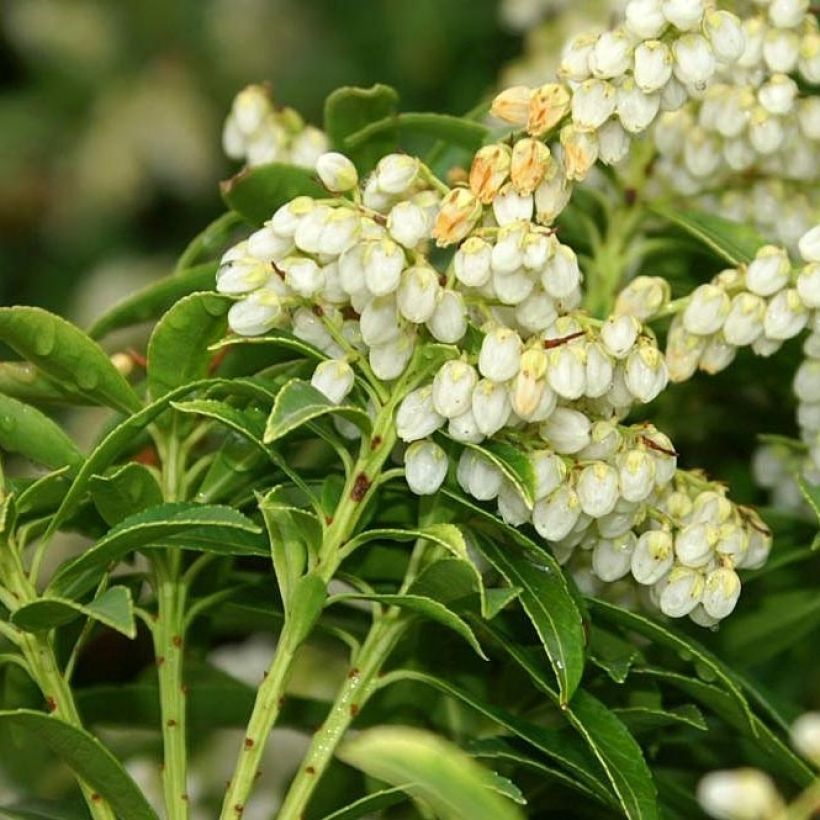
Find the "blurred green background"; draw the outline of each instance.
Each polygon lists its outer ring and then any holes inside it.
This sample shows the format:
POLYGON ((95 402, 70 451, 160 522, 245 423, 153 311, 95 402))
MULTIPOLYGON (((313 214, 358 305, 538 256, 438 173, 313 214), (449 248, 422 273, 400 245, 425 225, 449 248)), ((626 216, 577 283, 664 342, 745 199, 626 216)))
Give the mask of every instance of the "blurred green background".
POLYGON ((496 0, 161 0, 0 0, 0 304, 31 303, 65 313, 82 324, 121 294, 164 272, 188 239, 221 211, 217 182, 236 170, 221 152, 221 126, 235 93, 250 82, 271 81, 277 103, 295 106, 311 123, 320 124, 324 97, 338 85, 385 82, 399 89, 403 109, 463 113, 492 88, 502 66, 522 50, 521 38, 502 30, 496 0))

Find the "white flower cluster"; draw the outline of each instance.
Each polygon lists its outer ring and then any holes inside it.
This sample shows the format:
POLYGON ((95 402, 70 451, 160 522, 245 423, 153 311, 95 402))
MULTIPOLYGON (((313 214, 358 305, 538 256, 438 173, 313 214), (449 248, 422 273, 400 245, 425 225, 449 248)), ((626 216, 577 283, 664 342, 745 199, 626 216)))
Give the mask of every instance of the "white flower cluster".
POLYGON ((686 197, 717 190, 724 193, 706 200, 719 206, 727 216, 749 218, 790 247, 816 219, 820 200, 815 189, 820 173, 816 159, 820 140, 820 97, 801 95, 795 76, 800 75, 808 84, 820 83, 820 33, 816 17, 810 12, 808 0, 767 0, 756 5, 764 7, 743 21, 742 54, 729 70, 723 68, 709 88, 678 111, 664 114, 659 120, 653 136, 661 158, 653 170, 657 189, 669 186, 686 197))
POLYGON ((623 25, 600 34, 580 34, 566 46, 559 70, 559 80, 534 89, 520 85, 502 91, 493 102, 492 114, 506 122, 526 128, 532 137, 542 137, 560 126, 560 145, 552 148, 560 166, 559 184, 566 185, 584 179, 596 161, 615 165, 627 155, 632 136, 647 131, 662 111, 676 111, 692 96, 704 92, 720 67, 733 64, 745 50, 741 21, 730 12, 707 9, 703 0, 628 0, 623 25))
POLYGON ((324 132, 314 126, 306 125, 301 116, 292 108, 276 108, 267 86, 254 84, 246 87, 235 98, 223 130, 223 148, 229 157, 251 166, 272 162, 282 162, 313 169, 319 156, 328 150, 329 142, 324 132))

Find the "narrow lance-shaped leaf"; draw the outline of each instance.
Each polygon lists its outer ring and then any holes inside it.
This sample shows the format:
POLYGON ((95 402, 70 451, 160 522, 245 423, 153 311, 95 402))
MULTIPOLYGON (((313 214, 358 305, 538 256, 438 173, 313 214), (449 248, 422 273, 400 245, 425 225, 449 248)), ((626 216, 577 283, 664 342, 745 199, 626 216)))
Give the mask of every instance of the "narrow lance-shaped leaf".
POLYGON ((28 632, 45 631, 62 626, 80 617, 89 618, 111 628, 130 638, 137 636, 130 589, 122 586, 114 586, 86 605, 66 599, 54 597, 43 597, 21 607, 12 614, 11 620, 19 628, 28 632))
POLYGON ((134 782, 119 762, 100 741, 84 730, 72 726, 53 716, 34 711, 22 709, 21 710, 0 712, 0 725, 19 730, 31 742, 40 743, 48 748, 73 770, 75 774, 102 796, 109 804, 117 817, 133 820, 158 820, 157 815, 134 782))
POLYGON ((93 476, 90 482, 90 489, 93 501, 98 511, 109 526, 114 526, 128 516, 162 503, 163 499, 162 491, 156 478, 149 468, 136 462, 131 462, 120 467, 108 476, 93 476))
POLYGON ((514 804, 497 793, 491 773, 455 746, 432 734, 410 727, 381 727, 365 731, 347 742, 339 749, 338 755, 343 761, 381 780, 397 785, 409 782, 408 791, 432 807, 436 815, 444 820, 513 820, 523 817, 514 804))
POLYGON ((375 121, 345 137, 343 145, 349 150, 361 149, 372 141, 394 135, 397 130, 400 135, 425 136, 440 140, 449 145, 454 145, 474 152, 482 145, 490 132, 485 125, 456 116, 436 113, 403 112, 375 121))
POLYGON ((372 817, 374 813, 406 801, 408 797, 405 791, 407 784, 381 789, 357 800, 323 817, 322 820, 356 820, 363 817, 372 817))
POLYGON ((130 414, 140 409, 142 404, 133 389, 114 366, 103 350, 90 338, 69 322, 42 309, 33 307, 0 308, 0 339, 58 383, 60 388, 130 414))
POLYGON ((302 535, 293 518, 301 512, 291 507, 271 502, 270 494, 259 501, 259 507, 265 522, 270 540, 272 561, 281 596, 286 610, 289 606, 295 587, 303 573, 307 564, 307 546, 302 535))
POLYGON ((24 402, 38 404, 46 403, 86 405, 93 405, 94 402, 83 397, 63 390, 40 370, 29 362, 17 361, 0 362, 0 393, 24 402))
POLYGON ((54 469, 66 466, 74 468, 83 461, 83 455, 74 443, 55 422, 35 408, 0 393, 0 449, 12 453, 16 453, 33 462, 54 469))

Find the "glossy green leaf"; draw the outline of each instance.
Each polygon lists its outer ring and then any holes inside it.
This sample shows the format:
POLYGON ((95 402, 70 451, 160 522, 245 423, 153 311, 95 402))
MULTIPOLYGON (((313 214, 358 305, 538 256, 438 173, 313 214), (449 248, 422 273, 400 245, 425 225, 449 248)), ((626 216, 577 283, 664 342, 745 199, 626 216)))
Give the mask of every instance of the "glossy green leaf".
POLYGON ((685 704, 667 709, 657 707, 641 706, 634 706, 612 709, 613 713, 624 723, 631 732, 637 733, 681 725, 703 731, 707 731, 708 727, 700 710, 692 704, 685 704))
POLYGON ((343 143, 346 150, 355 151, 375 140, 391 137, 398 131, 399 135, 424 136, 439 140, 449 145, 454 145, 473 152, 480 148, 491 131, 481 123, 451 115, 434 113, 404 112, 375 121, 345 137, 343 143))
POLYGON ((76 728, 55 717, 39 712, 23 709, 0 712, 0 725, 18 730, 28 743, 38 743, 48 748, 109 803, 116 816, 130 820, 158 820, 157 815, 134 782, 116 758, 95 738, 83 729, 76 728))
POLYGON ((286 610, 290 605, 294 590, 307 565, 308 548, 303 533, 298 527, 295 519, 302 511, 292 507, 272 502, 269 495, 259 501, 259 508, 263 516, 270 540, 272 561, 281 596, 286 610))
POLYGON ((616 624, 676 651, 709 670, 731 696, 747 719, 749 725, 753 726, 753 716, 747 700, 730 672, 718 658, 694 640, 677 632, 674 628, 659 623, 646 616, 598 599, 588 599, 593 612, 608 622, 616 624))
POLYGON ((69 322, 42 309, 33 307, 0 308, 0 339, 58 383, 61 389, 128 413, 138 411, 143 405, 134 391, 112 363, 104 351, 90 338, 69 322))
POLYGON ((290 350, 309 359, 323 361, 327 359, 327 355, 317 348, 286 331, 271 331, 264 335, 252 337, 229 336, 212 345, 211 350, 215 351, 235 347, 269 345, 290 350))
POLYGON ((54 469, 67 466, 75 468, 83 461, 84 457, 75 444, 54 421, 35 408, 0 393, 0 450, 18 454, 35 463, 54 469))
POLYGON ((327 584, 318 574, 310 573, 298 579, 293 588, 293 593, 286 610, 286 623, 288 637, 293 648, 298 647, 309 635, 321 614, 327 597, 327 584))
POLYGON ((207 376, 213 355, 209 349, 210 345, 224 336, 227 330, 227 313, 233 302, 229 297, 214 293, 194 293, 180 300, 163 316, 154 329, 149 342, 147 373, 149 390, 152 397, 158 399, 176 388, 207 376))
POLYGON ((192 293, 211 289, 215 286, 217 262, 208 262, 188 269, 176 276, 167 276, 127 296, 108 310, 93 323, 87 332, 92 338, 99 339, 116 330, 157 319, 167 311, 182 298, 192 293))
POLYGON ((535 473, 532 463, 525 452, 511 445, 498 441, 487 441, 480 444, 468 443, 466 446, 482 455, 494 464, 519 491, 528 507, 532 509, 535 502, 535 473))
POLYGON ((271 217, 280 206, 299 196, 323 197, 328 194, 319 183, 314 172, 298 166, 274 162, 244 169, 234 176, 220 185, 222 196, 226 204, 252 225, 259 226, 271 217))
POLYGON ((379 83, 367 88, 347 86, 336 89, 326 99, 324 109, 324 128, 336 149, 350 153, 362 172, 369 171, 376 163, 380 157, 393 151, 396 146, 396 129, 386 129, 357 150, 353 150, 346 145, 346 138, 373 123, 395 114, 398 106, 398 94, 393 88, 379 83))
POLYGON ((408 797, 405 791, 407 783, 400 786, 390 787, 374 792, 351 803, 325 816, 320 820, 356 820, 363 817, 372 817, 373 813, 406 801, 408 797))
POLYGON ((481 534, 476 539, 477 548, 510 585, 521 589, 519 600, 535 629, 555 673, 559 686, 562 704, 569 702, 579 685, 584 669, 585 638, 581 616, 569 591, 557 562, 541 551, 525 553, 511 545, 498 542, 481 534))
POLYGON ((301 426, 322 416, 330 414, 338 414, 357 425, 363 431, 368 432, 370 428, 370 420, 366 412, 360 408, 350 404, 336 405, 331 402, 308 382, 294 378, 282 387, 277 396, 265 429, 264 442, 269 445, 301 426))
POLYGON ((473 631, 467 623, 449 608, 440 602, 431 598, 413 594, 342 593, 329 598, 329 603, 348 601, 370 601, 387 606, 395 606, 436 622, 453 631, 464 639, 482 659, 488 660, 473 631))
POLYGON ((93 501, 98 511, 109 526, 113 526, 129 516, 148 508, 162 503, 163 497, 162 491, 153 472, 147 466, 134 462, 130 462, 118 468, 109 475, 91 477, 89 487, 93 501))
POLYGON ((15 361, 0 362, 0 393, 27 403, 90 404, 95 403, 82 397, 62 390, 40 370, 29 362, 15 361))
POLYGON ((261 538, 247 538, 261 531, 252 521, 237 511, 229 507, 201 505, 189 502, 172 502, 147 509, 122 521, 92 547, 60 568, 48 588, 49 595, 77 597, 93 586, 99 573, 111 562, 119 560, 133 550, 161 543, 223 554, 265 555, 268 549, 261 538))
POLYGON ((11 621, 21 629, 28 632, 38 632, 60 627, 79 617, 90 618, 130 638, 136 637, 136 627, 130 590, 122 586, 115 586, 105 591, 97 598, 85 605, 66 599, 54 597, 43 597, 21 607, 12 614, 11 621))
POLYGON ((39 513, 56 509, 64 498, 71 484, 72 469, 68 467, 62 467, 35 480, 16 496, 16 510, 22 515, 39 513))
POLYGON ((513 803, 500 796, 494 789, 491 774, 457 747, 430 733, 407 727, 378 727, 363 732, 344 743, 337 754, 345 762, 380 780, 397 785, 408 783, 407 791, 431 806, 436 815, 444 820, 512 820, 523 817, 513 803))
POLYGON ((242 223, 242 218, 236 212, 230 211, 218 217, 210 223, 190 241, 178 259, 174 272, 177 277, 185 276, 197 264, 206 263, 206 259, 223 250, 229 242, 233 234, 242 223))
POLYGON ((665 206, 653 206, 652 211, 680 228, 708 247, 724 260, 734 266, 748 263, 753 260, 758 249, 765 244, 765 240, 748 223, 740 223, 717 216, 711 213, 692 210, 679 210, 665 206))

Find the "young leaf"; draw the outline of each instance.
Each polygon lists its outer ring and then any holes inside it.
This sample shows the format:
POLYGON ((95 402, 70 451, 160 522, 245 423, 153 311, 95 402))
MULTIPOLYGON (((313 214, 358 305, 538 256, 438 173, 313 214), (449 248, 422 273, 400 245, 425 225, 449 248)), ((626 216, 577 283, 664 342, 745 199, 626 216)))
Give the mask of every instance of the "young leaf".
MULTIPOLYGON (((370 124, 395 114, 398 104, 398 94, 393 88, 379 83, 368 88, 362 88, 349 86, 336 89, 326 99, 324 109, 324 128, 336 149, 345 152, 347 148, 345 141, 347 137, 370 124)), ((361 150, 351 150, 352 157, 362 172, 370 171, 380 157, 391 152, 396 146, 396 133, 394 128, 382 131, 378 139, 368 140, 361 150)))
POLYGON ((733 266, 747 264, 753 260, 758 249, 765 244, 765 240, 749 224, 741 223, 719 217, 713 214, 694 210, 677 210, 670 207, 656 205, 651 208, 653 212, 676 225, 710 248, 718 255, 733 266))
POLYGON ((323 197, 327 193, 317 180, 315 173, 301 167, 273 162, 253 167, 245 168, 227 181, 222 182, 220 187, 223 200, 247 222, 252 225, 259 226, 271 217, 280 206, 299 196, 323 197))
POLYGON ((0 725, 17 729, 27 737, 29 742, 38 743, 48 748, 73 770, 75 774, 90 786, 108 802, 116 816, 133 820, 158 820, 157 815, 134 782, 119 762, 100 741, 84 730, 72 726, 53 716, 25 709, 0 712, 0 725))
POLYGON ((366 412, 360 408, 350 404, 335 405, 309 383, 298 379, 293 379, 283 386, 277 396, 264 433, 264 442, 269 445, 306 423, 327 414, 337 413, 355 424, 365 432, 369 432, 370 420, 366 412))
POLYGON ((537 633, 558 680, 562 705, 568 703, 578 687, 583 673, 585 636, 581 616, 568 590, 561 571, 556 562, 541 551, 525 554, 511 545, 501 544, 481 534, 476 540, 477 548, 510 585, 521 589, 519 600, 537 633))
POLYGON ((138 324, 155 320, 161 316, 182 298, 192 293, 211 289, 215 286, 217 262, 208 262, 191 268, 176 276, 167 276, 124 298, 95 321, 88 331, 90 338, 99 339, 116 330, 138 324))
POLYGON ((147 375, 150 394, 156 400, 176 388, 207 376, 213 355, 208 349, 211 344, 224 336, 227 329, 227 314, 232 302, 230 298, 220 294, 210 293, 194 293, 180 300, 165 314, 156 326, 149 341, 147 375))
POLYGON ((307 564, 307 548, 303 536, 294 519, 302 511, 295 508, 272 503, 269 495, 259 500, 259 508, 263 516, 269 535, 273 565, 282 600, 286 610, 289 606, 296 586, 307 564))
POLYGON ((19 454, 32 462, 54 469, 66 466, 76 468, 85 458, 74 443, 57 424, 38 410, 15 399, 0 394, 0 450, 19 454))
POLYGON ((434 621, 454 631, 464 639, 482 659, 488 660, 472 629, 466 622, 445 605, 434 599, 413 594, 344 593, 333 596, 328 603, 348 601, 371 601, 388 606, 396 606, 434 621))
POLYGON ((133 550, 161 543, 178 545, 182 548, 200 549, 223 554, 239 554, 266 555, 267 549, 260 539, 241 537, 260 533, 260 528, 239 512, 229 507, 201 505, 189 502, 172 502, 147 509, 122 521, 92 547, 60 568, 48 588, 48 595, 78 597, 94 585, 97 574, 111 562, 118 560, 133 550))
POLYGON ((523 817, 515 806, 495 791, 490 773, 455 746, 432 734, 410 727, 378 727, 363 732, 345 743, 337 752, 340 759, 376 778, 397 785, 408 783, 407 791, 427 803, 442 820, 513 820, 523 817))
POLYGON ((127 517, 150 507, 161 504, 163 500, 162 491, 153 473, 144 465, 134 462, 130 462, 120 467, 107 476, 94 475, 90 480, 89 487, 93 501, 98 511, 109 526, 114 526, 127 517))
POLYGON ((28 632, 45 631, 62 626, 79 617, 84 617, 92 619, 111 628, 132 639, 136 636, 136 627, 134 619, 133 604, 130 590, 122 586, 114 586, 87 604, 80 604, 67 599, 52 597, 44 597, 23 606, 16 610, 11 617, 12 622, 21 629, 28 632))
POLYGON ((100 347, 80 330, 65 320, 37 307, 18 307, 0 308, 0 339, 58 383, 60 388, 70 393, 86 397, 102 404, 127 413, 135 412, 143 406, 136 394, 100 347))

